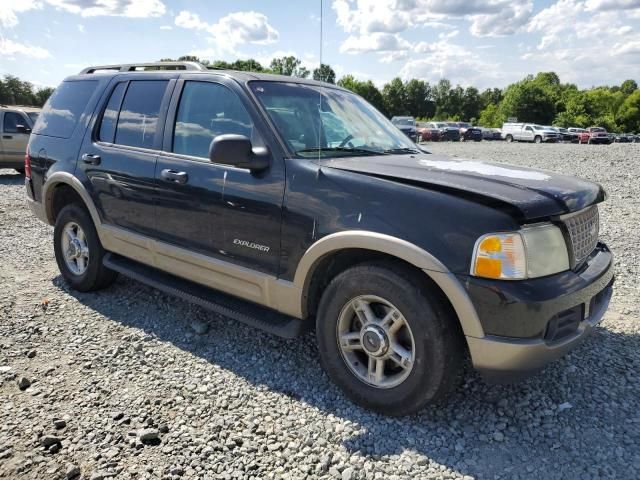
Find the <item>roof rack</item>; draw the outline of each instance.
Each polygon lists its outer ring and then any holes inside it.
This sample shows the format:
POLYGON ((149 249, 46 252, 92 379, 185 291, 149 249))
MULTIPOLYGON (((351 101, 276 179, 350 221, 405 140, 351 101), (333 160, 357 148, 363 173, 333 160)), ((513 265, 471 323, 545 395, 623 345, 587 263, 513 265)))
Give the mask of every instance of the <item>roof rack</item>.
POLYGON ((78 74, 89 74, 109 72, 124 72, 147 71, 170 70, 201 71, 205 71, 208 69, 203 65, 196 62, 188 62, 157 62, 145 63, 123 64, 92 66, 84 69, 78 74))

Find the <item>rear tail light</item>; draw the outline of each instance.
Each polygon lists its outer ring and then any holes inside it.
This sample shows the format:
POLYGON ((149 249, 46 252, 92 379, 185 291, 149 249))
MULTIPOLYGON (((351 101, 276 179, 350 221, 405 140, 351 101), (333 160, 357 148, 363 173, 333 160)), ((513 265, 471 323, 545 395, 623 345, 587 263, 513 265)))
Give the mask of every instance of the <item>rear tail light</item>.
POLYGON ((25 157, 25 163, 24 167, 25 172, 25 176, 27 179, 31 179, 31 159, 28 145, 26 150, 25 157))

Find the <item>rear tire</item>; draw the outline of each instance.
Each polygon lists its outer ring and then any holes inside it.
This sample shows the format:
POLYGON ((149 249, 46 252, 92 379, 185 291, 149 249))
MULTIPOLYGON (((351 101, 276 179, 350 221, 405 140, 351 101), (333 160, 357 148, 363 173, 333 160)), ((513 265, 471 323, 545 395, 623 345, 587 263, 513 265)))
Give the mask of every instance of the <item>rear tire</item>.
POLYGON ((426 405, 441 400, 456 384, 460 376, 464 352, 461 333, 454 317, 440 296, 421 274, 399 264, 384 261, 363 264, 346 270, 333 279, 323 293, 316 321, 316 333, 322 366, 330 377, 352 401, 364 407, 387 415, 400 416, 417 412, 426 405), (388 329, 382 328, 389 322, 388 329), (377 345, 381 350, 374 351, 377 345))
POLYGON ((512 135, 508 135, 506 136, 506 140, 508 143, 512 143, 513 141, 513 137, 512 135))
POLYGON ((96 230, 92 220, 86 209, 76 204, 71 204, 64 207, 57 216, 54 231, 54 250, 57 264, 64 279, 73 289, 84 292, 98 290, 106 287, 113 283, 117 277, 117 273, 103 266, 103 258, 106 253, 101 244, 96 230))

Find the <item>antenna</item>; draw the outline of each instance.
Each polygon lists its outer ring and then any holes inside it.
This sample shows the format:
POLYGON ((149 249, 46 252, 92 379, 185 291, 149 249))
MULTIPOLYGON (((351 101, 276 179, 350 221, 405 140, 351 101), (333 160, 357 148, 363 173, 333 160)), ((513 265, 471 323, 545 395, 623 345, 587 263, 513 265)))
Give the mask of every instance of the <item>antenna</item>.
MULTIPOLYGON (((318 117, 319 121, 318 134, 318 140, 317 144, 318 148, 318 162, 321 158, 321 150, 322 128, 322 87, 319 87, 319 104, 318 117)), ((319 72, 322 73, 322 64, 323 30, 323 0, 320 0, 320 33, 319 56, 319 72)))

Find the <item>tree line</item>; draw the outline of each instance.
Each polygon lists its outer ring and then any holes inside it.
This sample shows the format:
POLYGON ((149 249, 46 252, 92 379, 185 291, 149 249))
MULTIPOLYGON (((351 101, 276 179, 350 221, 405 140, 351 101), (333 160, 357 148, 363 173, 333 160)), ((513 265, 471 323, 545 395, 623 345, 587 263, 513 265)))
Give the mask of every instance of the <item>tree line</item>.
MULTIPOLYGON (((594 125, 606 127, 608 131, 640 132, 640 90, 635 80, 626 80, 619 85, 603 86, 581 89, 571 83, 562 83, 556 72, 541 72, 536 75, 530 75, 504 88, 488 88, 481 91, 473 86, 452 85, 449 80, 443 79, 434 84, 418 79, 403 80, 397 77, 379 88, 370 80, 362 81, 348 74, 338 79, 331 65, 323 64, 311 71, 303 65, 301 60, 293 56, 274 58, 267 67, 253 59, 241 60, 230 62, 219 60, 211 62, 192 56, 182 56, 177 59, 165 58, 160 61, 197 61, 211 68, 271 73, 302 78, 310 78, 336 84, 359 94, 387 116, 409 115, 421 120, 439 120, 466 121, 487 127, 500 127, 508 118, 515 117, 521 122, 536 123, 546 125, 586 127, 594 125)), ((42 106, 52 91, 50 88, 36 89, 29 83, 7 74, 0 82, 0 103, 20 104, 42 106)))
POLYGON ((54 89, 49 87, 37 88, 29 82, 23 81, 16 77, 11 75, 5 75, 0 81, 0 104, 13 105, 36 106, 42 107, 54 89))

